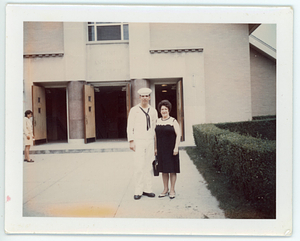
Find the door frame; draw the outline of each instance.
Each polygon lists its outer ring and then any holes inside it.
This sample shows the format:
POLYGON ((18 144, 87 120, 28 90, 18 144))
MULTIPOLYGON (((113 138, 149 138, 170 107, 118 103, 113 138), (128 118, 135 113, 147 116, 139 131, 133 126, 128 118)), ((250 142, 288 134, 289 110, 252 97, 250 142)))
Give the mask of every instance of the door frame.
MULTIPOLYGON (((129 112, 132 106, 132 93, 131 88, 132 88, 130 79, 125 81, 110 81, 88 82, 85 84, 88 85, 93 86, 95 92, 95 88, 99 87, 112 86, 121 86, 125 88, 126 88, 126 108, 127 120, 128 118, 129 112)), ((95 125, 96 127, 96 122, 95 125)))
MULTIPOLYGON (((69 126, 69 110, 68 105, 69 107, 68 98, 68 82, 64 81, 50 82, 35 82, 37 81, 33 82, 32 86, 36 86, 43 87, 45 92, 45 89, 58 88, 65 89, 66 91, 66 108, 67 126, 67 143, 69 143, 70 137, 69 138, 70 133, 69 126)), ((33 96, 32 97, 33 99, 33 96)), ((47 129, 46 130, 47 132, 47 129)))
MULTIPOLYGON (((150 104, 152 107, 157 108, 156 104, 155 93, 155 85, 168 84, 176 84, 176 99, 178 102, 177 93, 177 86, 180 80, 181 82, 181 101, 182 113, 181 111, 183 123, 181 124, 180 122, 181 134, 181 141, 185 141, 185 127, 184 112, 184 108, 183 83, 183 78, 179 77, 181 78, 164 78, 154 79, 150 79, 150 87, 152 91, 150 102, 150 104)), ((179 113, 178 110, 178 103, 176 107, 177 110, 177 116, 179 113)), ((176 119, 178 119, 178 118, 176 115, 176 119)))
POLYGON ((128 119, 129 112, 132 106, 132 100, 131 85, 131 81, 114 81, 106 82, 108 81, 103 82, 102 81, 98 82, 87 82, 87 84, 92 86, 95 88, 99 87, 112 86, 124 86, 122 87, 126 88, 126 97, 127 117, 128 119), (128 97, 128 93, 129 91, 129 95, 128 97))
POLYGON ((45 87, 38 85, 33 84, 32 87, 32 101, 33 121, 33 125, 32 123, 33 129, 33 133, 35 141, 34 140, 34 145, 40 144, 45 142, 46 144, 47 142, 47 130, 46 109, 46 96, 45 87), (41 114, 40 116, 38 115, 41 114))
POLYGON ((84 122, 84 142, 85 144, 96 141, 96 133, 95 112, 95 91, 94 86, 86 84, 84 85, 83 86, 83 102, 84 122))

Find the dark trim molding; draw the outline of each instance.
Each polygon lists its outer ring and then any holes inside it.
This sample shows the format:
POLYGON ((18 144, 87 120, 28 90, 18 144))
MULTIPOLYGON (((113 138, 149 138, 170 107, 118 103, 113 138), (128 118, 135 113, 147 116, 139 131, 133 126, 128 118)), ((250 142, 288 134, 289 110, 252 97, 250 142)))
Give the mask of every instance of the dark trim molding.
POLYGON ((26 58, 36 58, 51 57, 63 57, 64 55, 64 53, 49 53, 47 54, 24 54, 23 57, 26 58))
POLYGON ((176 48, 172 49, 156 49, 150 50, 148 51, 152 54, 157 53, 176 53, 193 52, 203 52, 203 48, 176 48))

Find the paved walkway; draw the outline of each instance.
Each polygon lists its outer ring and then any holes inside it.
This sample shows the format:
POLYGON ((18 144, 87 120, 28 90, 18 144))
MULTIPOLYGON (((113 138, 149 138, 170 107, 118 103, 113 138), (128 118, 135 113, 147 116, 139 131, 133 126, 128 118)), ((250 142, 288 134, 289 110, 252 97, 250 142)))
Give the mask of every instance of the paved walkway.
POLYGON ((149 198, 144 196, 139 200, 133 200, 134 189, 132 152, 124 148, 129 144, 122 142, 114 144, 115 151, 111 152, 109 146, 100 148, 98 144, 88 145, 90 149, 82 149, 82 145, 77 148, 68 148, 63 152, 58 151, 64 144, 34 146, 31 152, 45 150, 52 154, 30 154, 35 163, 24 163, 23 211, 23 216, 34 217, 89 217, 144 218, 198 218, 221 219, 225 218, 223 211, 219 209, 217 201, 206 187, 206 183, 185 151, 180 149, 181 172, 178 176, 176 184, 176 198, 171 200, 167 197, 163 198, 157 197, 163 189, 161 175, 153 178, 153 185, 156 198, 149 198))

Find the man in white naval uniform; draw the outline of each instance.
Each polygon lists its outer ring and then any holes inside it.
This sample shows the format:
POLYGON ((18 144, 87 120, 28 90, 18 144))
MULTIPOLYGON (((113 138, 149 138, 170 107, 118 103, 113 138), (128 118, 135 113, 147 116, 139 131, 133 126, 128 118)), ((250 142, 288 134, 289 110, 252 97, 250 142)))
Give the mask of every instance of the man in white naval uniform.
POLYGON ((128 119, 127 130, 127 135, 129 143, 130 149, 134 151, 134 174, 135 188, 134 199, 138 200, 144 195, 150 197, 156 197, 152 190, 152 178, 153 174, 152 169, 152 162, 154 159, 154 145, 155 129, 156 123, 158 116, 156 109, 150 106, 149 104, 151 89, 147 88, 142 88, 138 90, 140 100, 139 104, 131 108, 128 119))

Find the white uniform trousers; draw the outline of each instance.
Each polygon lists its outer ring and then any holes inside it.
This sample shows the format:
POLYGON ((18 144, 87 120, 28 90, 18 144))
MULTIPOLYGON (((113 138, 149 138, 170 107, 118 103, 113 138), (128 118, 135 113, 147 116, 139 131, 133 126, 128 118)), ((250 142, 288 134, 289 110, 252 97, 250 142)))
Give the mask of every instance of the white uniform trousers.
POLYGON ((137 140, 135 141, 136 149, 134 153, 134 171, 135 191, 135 195, 142 195, 143 192, 151 193, 152 192, 152 176, 153 178, 152 162, 154 159, 154 141, 153 139, 151 140, 137 140))

